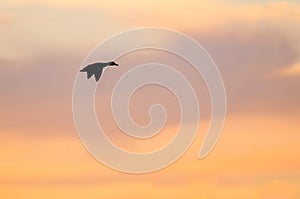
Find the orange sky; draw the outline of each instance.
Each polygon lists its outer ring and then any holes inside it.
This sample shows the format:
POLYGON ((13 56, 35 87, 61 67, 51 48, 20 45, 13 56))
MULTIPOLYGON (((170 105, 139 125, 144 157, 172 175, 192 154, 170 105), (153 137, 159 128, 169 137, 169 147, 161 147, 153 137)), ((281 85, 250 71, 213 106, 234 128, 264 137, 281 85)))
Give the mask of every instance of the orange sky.
MULTIPOLYGON (((2 70, 0 74, 0 118, 0 198, 141 198, 199 198, 208 199, 221 198, 294 199, 300 197, 300 147, 299 143, 300 93, 300 57, 300 5, 294 1, 228 1, 218 0, 202 3, 198 1, 138 1, 132 0, 121 3, 117 1, 74 1, 4 0, 0 6, 0 65, 2 70), (202 81, 197 78, 184 62, 176 61, 164 53, 150 52, 138 52, 118 60, 123 64, 123 68, 106 70, 97 91, 96 103, 98 116, 101 120, 101 113, 109 111, 106 105, 112 82, 131 67, 129 63, 144 61, 138 57, 154 60, 163 57, 167 63, 182 70, 201 91, 196 94, 200 99, 200 107, 203 113, 199 131, 195 141, 185 155, 169 167, 154 173, 139 175, 124 174, 107 168, 90 156, 81 143, 73 123, 71 102, 72 88, 76 73, 86 55, 99 43, 112 35, 125 30, 143 26, 156 26, 176 29, 194 38, 206 48, 219 67, 224 80, 228 97, 228 114, 222 136, 212 153, 206 159, 198 160, 197 155, 208 126, 209 110, 209 98, 202 81)), ((174 134, 178 120, 175 100, 161 89, 149 88, 150 99, 145 91, 135 95, 131 103, 133 115, 137 122, 143 124, 147 122, 146 107, 164 96, 161 103, 166 105, 171 116, 166 127, 158 137, 141 143, 123 138, 114 127, 108 113, 103 125, 114 130, 111 139, 121 146, 134 151, 152 150, 165 144, 174 134), (140 103, 148 98, 147 104, 140 103)))

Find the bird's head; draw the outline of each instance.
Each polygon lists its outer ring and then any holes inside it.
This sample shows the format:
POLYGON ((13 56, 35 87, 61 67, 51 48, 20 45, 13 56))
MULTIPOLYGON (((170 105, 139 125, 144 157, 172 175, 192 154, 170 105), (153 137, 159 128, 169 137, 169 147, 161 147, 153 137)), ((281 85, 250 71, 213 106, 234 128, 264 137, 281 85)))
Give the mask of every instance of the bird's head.
POLYGON ((118 66, 118 64, 113 61, 109 63, 109 66, 118 66))

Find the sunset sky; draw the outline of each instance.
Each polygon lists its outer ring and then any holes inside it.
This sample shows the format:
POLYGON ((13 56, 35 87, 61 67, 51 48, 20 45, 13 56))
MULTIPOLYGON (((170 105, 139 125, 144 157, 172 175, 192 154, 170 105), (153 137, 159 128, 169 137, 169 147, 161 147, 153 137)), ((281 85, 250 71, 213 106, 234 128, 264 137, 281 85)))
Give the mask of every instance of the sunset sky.
POLYGON ((300 199, 300 25, 300 1, 244 0, 214 0, 210 1, 182 0, 163 1, 157 0, 146 1, 130 0, 126 1, 108 0, 74 0, 2 0, 0 6, 0 112, 0 198, 23 198, 27 199, 50 198, 85 198, 130 199, 141 198, 152 199, 156 198, 235 199, 300 199), (144 125, 148 123, 147 109, 151 104, 159 102, 165 106, 169 114, 167 124, 159 136, 148 140, 130 140, 113 123, 112 115, 108 105, 110 101, 109 94, 118 78, 135 64, 163 60, 167 64, 181 70, 189 79, 197 91, 197 96, 200 100, 201 117, 197 137, 188 151, 177 161, 169 167, 152 173, 140 175, 121 173, 105 166, 93 158, 82 145, 73 122, 72 105, 73 83, 84 59, 97 45, 113 35, 134 28, 151 26, 172 29, 183 33, 195 39, 207 50, 217 65, 223 78, 227 94, 227 116, 222 135, 215 148, 205 159, 199 160, 197 156, 209 124, 210 108, 209 96, 201 78, 194 74, 187 63, 166 53, 149 50, 131 53, 119 59, 120 67, 106 69, 97 89, 96 102, 97 114, 104 127, 110 132, 108 136, 118 145, 132 151, 141 152, 154 150, 166 144, 175 134, 178 123, 178 105, 172 94, 159 87, 148 87, 135 94, 130 104, 133 117, 137 123, 144 125))

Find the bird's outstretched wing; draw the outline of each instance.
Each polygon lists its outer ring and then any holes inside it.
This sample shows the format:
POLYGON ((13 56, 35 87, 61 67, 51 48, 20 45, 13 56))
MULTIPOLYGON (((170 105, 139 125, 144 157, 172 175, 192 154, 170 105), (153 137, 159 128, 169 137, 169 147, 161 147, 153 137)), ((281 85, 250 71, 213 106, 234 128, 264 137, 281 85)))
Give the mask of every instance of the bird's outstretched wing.
POLYGON ((99 69, 94 72, 95 80, 98 81, 100 79, 103 69, 104 68, 101 68, 99 69))
POLYGON ((87 72, 88 70, 91 66, 92 65, 87 65, 87 66, 80 70, 80 72, 87 72))

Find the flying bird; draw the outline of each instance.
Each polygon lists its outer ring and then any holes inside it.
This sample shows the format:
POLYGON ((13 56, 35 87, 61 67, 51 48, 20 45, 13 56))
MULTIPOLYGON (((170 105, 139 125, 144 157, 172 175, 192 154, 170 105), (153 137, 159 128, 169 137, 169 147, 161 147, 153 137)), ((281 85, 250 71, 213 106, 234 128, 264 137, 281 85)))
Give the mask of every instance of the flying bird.
POLYGON ((105 63, 95 63, 88 65, 79 71, 82 72, 87 72, 87 78, 89 79, 94 75, 96 81, 98 81, 100 79, 103 69, 104 68, 108 66, 118 66, 118 64, 113 61, 105 63))

